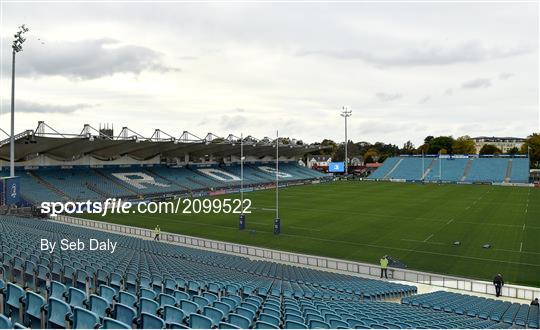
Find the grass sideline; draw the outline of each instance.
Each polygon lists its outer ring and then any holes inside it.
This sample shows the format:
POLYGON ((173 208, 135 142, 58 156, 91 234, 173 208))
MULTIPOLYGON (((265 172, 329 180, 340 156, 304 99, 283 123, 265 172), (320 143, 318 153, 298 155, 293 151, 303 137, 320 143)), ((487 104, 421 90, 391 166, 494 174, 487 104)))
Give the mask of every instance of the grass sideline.
MULTIPOLYGON (((87 214, 86 218, 153 229, 157 223, 164 231, 276 249, 371 263, 377 263, 381 255, 388 254, 401 260, 411 269, 491 281, 495 274, 502 273, 507 283, 540 287, 540 189, 534 188, 447 184, 443 185, 378 182, 337 182, 335 183, 289 187, 280 191, 280 216, 282 220, 282 235, 273 235, 272 226, 274 216, 275 192, 271 190, 246 193, 244 197, 252 200, 253 213, 247 215, 247 231, 238 231, 238 214, 132 214, 100 216, 87 214), (492 244, 491 250, 481 248, 486 243, 492 244), (461 246, 455 247, 451 242, 461 240, 461 246)), ((227 195, 216 198, 234 198, 238 195, 227 195)))

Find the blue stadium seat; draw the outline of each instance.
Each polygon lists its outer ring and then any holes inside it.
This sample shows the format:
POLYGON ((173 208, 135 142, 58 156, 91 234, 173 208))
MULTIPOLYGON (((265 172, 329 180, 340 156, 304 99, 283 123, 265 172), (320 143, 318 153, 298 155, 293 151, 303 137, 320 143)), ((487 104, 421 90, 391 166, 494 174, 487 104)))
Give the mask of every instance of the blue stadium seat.
POLYGON ((2 314, 0 314, 0 329, 11 329, 12 327, 12 323, 7 317, 2 314))
POLYGON ((279 329, 279 327, 275 325, 265 322, 261 321, 257 321, 255 324, 255 329, 279 329))
POLYGON ((81 290, 74 287, 69 287, 67 291, 67 301, 70 306, 73 307, 85 308, 85 304, 87 297, 85 292, 81 290))
POLYGON ((32 328, 45 328, 45 320, 46 322, 45 309, 46 303, 45 299, 38 294, 27 290, 24 301, 24 324, 32 328))
POLYGON ((134 295, 128 292, 124 291, 120 291, 118 294, 118 302, 127 306, 133 307, 136 303, 137 301, 137 297, 134 295))
POLYGON ((53 297, 48 299, 47 312, 47 328, 67 328, 66 323, 71 316, 71 308, 68 304, 63 301, 53 297))
POLYGON ((228 315, 228 323, 239 327, 243 329, 248 329, 250 326, 252 322, 247 318, 241 315, 235 314, 233 313, 228 315))
POLYGON ((103 320, 102 324, 103 324, 101 328, 99 329, 132 329, 131 327, 124 323, 120 321, 115 320, 107 317, 106 316, 103 320))
POLYGON ((219 329, 241 329, 240 327, 226 322, 220 322, 218 326, 219 329))
POLYGON ((303 323, 290 320, 287 320, 286 319, 284 328, 287 329, 308 329, 308 327, 303 323))
POLYGON ((213 327, 218 325, 222 320, 224 316, 224 314, 219 309, 212 307, 208 306, 204 306, 202 314, 207 317, 212 321, 212 325, 213 327))
POLYGON ((23 311, 22 300, 25 294, 23 289, 17 285, 12 283, 7 283, 5 291, 5 301, 4 314, 9 317, 13 323, 18 322, 22 322, 23 315, 23 311))
POLYGON ((186 316, 184 312, 180 309, 170 305, 165 305, 163 308, 163 318, 167 326, 168 327, 169 327, 173 324, 180 325, 182 325, 186 316))
POLYGON ((211 319, 203 315, 195 314, 193 313, 189 315, 189 327, 192 329, 208 329, 212 328, 213 323, 211 319))
POLYGON ((114 310, 113 308, 112 316, 114 319, 130 326, 136 321, 137 313, 137 311, 133 308, 131 306, 125 305, 121 303, 118 303, 114 305, 114 310))
POLYGON ((155 315, 143 312, 142 314, 141 312, 140 323, 140 327, 143 329, 161 329, 165 328, 165 323, 162 319, 155 315))
POLYGON ((94 313, 85 309, 78 307, 74 307, 73 312, 73 329, 92 329, 97 328, 100 324, 100 320, 98 316, 94 313))

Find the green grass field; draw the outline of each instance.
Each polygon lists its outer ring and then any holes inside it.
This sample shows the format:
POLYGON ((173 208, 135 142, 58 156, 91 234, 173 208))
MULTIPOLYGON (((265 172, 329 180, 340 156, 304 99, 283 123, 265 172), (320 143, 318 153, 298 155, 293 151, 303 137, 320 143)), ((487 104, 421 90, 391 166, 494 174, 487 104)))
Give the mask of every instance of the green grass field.
POLYGON ((276 249, 371 263, 377 263, 381 255, 388 254, 405 262, 410 269, 489 280, 497 273, 503 273, 506 282, 540 287, 540 189, 478 185, 450 185, 367 182, 341 182, 337 183, 289 187, 280 191, 280 216, 282 220, 282 234, 278 236, 272 234, 272 224, 274 216, 275 194, 274 190, 246 193, 244 197, 252 199, 252 214, 247 215, 247 231, 238 231, 238 214, 204 214, 116 215, 104 217, 92 216, 93 219, 153 229, 158 223, 164 231, 276 249), (452 241, 461 240, 461 247, 452 246, 452 241), (481 248, 486 243, 492 244, 491 250, 481 248))

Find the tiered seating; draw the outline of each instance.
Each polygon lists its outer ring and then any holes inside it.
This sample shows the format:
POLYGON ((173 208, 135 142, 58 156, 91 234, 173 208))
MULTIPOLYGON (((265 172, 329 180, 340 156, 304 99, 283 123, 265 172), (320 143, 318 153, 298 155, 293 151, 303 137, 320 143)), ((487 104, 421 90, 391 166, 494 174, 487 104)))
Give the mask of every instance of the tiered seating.
MULTIPOLYGON (((22 326, 60 328, 68 326, 75 328, 131 328, 251 328, 433 328, 437 327, 464 328, 498 328, 512 325, 491 320, 382 301, 385 297, 407 297, 416 292, 415 287, 262 261, 254 261, 242 257, 217 253, 70 226, 50 221, 3 216, 0 220, 0 246, 1 250, 0 297, 5 303, 0 313, 0 327, 22 326), (107 251, 62 251, 57 248, 52 254, 36 250, 36 244, 42 237, 55 242, 62 238, 86 242, 90 238, 119 242, 114 255, 107 251)), ((524 310, 517 308, 515 320, 524 310)))
POLYGON ((185 168, 172 168, 157 166, 149 169, 149 171, 158 175, 165 178, 170 181, 173 182, 182 188, 196 191, 197 190, 204 190, 209 188, 193 179, 197 177, 193 172, 185 168))
POLYGON ((514 158, 512 161, 512 169, 510 177, 510 181, 512 182, 521 183, 528 183, 529 181, 529 160, 525 158, 514 158))
MULTIPOLYGON (((66 197, 61 195, 55 191, 46 186, 44 182, 40 181, 34 176, 25 171, 17 171, 16 175, 20 177, 20 184, 25 190, 25 194, 30 202, 39 203, 47 201, 65 201, 66 197)), ((0 175, 7 176, 9 172, 5 172, 0 175)))
MULTIPOLYGON (((460 181, 464 173, 465 169, 468 159, 464 158, 438 158, 434 160, 434 161, 430 170, 425 177, 424 180, 431 181, 435 181, 440 180, 441 177, 439 173, 440 171, 442 174, 442 180, 455 182, 460 181)), ((431 160, 429 158, 429 163, 431 160)))
POLYGON ((326 175, 320 172, 304 167, 297 165, 299 164, 291 163, 284 163, 279 165, 279 170, 291 174, 298 180, 298 178, 302 179, 306 179, 321 178, 326 176, 326 175))
POLYGON ((93 174, 90 169, 53 169, 51 170, 44 170, 39 172, 39 177, 57 187, 62 187, 62 191, 72 199, 75 200, 99 200, 103 197, 88 187, 93 184, 93 174))
MULTIPOLYGON (((392 173, 389 174, 388 179, 395 179, 416 180, 420 180, 423 174, 422 167, 422 158, 416 157, 403 157, 402 160, 392 173)), ((424 167, 427 168, 431 159, 424 159, 424 167)))
POLYGON ((372 179, 382 179, 393 169, 396 164, 401 158, 397 157, 393 157, 386 159, 383 163, 376 171, 371 174, 369 178, 372 179))
POLYGON ((510 325, 514 324, 520 327, 539 328, 539 319, 538 306, 531 306, 524 304, 512 303, 499 300, 442 291, 438 291, 432 293, 401 298, 403 304, 461 315, 465 315, 482 319, 506 323, 510 325))
MULTIPOLYGON (((98 201, 114 197, 118 198, 186 193, 190 191, 200 191, 224 188, 240 187, 240 181, 227 178, 221 180, 204 173, 196 166, 185 168, 158 166, 150 168, 135 166, 130 168, 118 167, 95 168, 83 167, 75 167, 67 169, 49 168, 16 172, 21 178, 21 187, 22 195, 29 201, 36 204, 46 201, 87 200, 98 201)), ((257 185, 273 182, 275 178, 274 174, 261 170, 256 163, 244 166, 244 186, 257 185)), ((284 164, 283 172, 290 175, 281 181, 292 181, 307 180, 325 177, 325 174, 293 164, 284 164)), ((230 173, 240 178, 240 165, 223 165, 213 167, 225 174, 230 173)), ((7 176, 5 169, 0 175, 7 176)))
POLYGON ((136 167, 132 169, 128 168, 104 168, 99 171, 107 176, 106 177, 120 186, 124 186, 129 190, 134 191, 140 195, 150 195, 171 193, 181 191, 180 187, 164 180, 157 176, 150 173, 143 168, 136 167), (148 180, 143 179, 148 177, 148 180))
MULTIPOLYGON (((249 166, 244 166, 243 170, 244 180, 244 184, 251 184, 256 185, 264 183, 269 181, 269 178, 263 175, 262 176, 262 172, 252 168, 249 166)), ((241 169, 240 165, 230 165, 228 166, 223 166, 219 168, 233 174, 241 178, 241 169)))
MULTIPOLYGON (((503 182, 505 178, 508 165, 508 158, 476 158, 472 160, 472 166, 465 180, 467 182, 503 182)), ((527 172, 527 178, 528 176, 528 170, 527 172)))
POLYGON ((404 156, 402 157, 393 157, 386 159, 382 166, 369 176, 370 179, 385 179, 418 180, 433 181, 441 181, 457 182, 462 181, 463 176, 465 182, 502 182, 527 183, 529 176, 529 162, 528 158, 488 157, 490 158, 452 158, 414 157, 404 156), (467 171, 469 161, 471 165, 467 171))

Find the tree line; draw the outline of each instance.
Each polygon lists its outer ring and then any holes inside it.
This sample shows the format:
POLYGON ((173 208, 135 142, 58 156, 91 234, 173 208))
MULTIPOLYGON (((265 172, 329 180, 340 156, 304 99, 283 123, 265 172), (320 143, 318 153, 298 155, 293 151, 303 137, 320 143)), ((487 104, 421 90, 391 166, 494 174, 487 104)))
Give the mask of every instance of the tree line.
MULTIPOLYGON (((468 136, 463 136, 456 138, 449 136, 427 136, 424 140, 422 145, 416 147, 411 141, 407 141, 401 148, 397 145, 380 142, 373 143, 365 142, 354 142, 350 139, 347 143, 348 158, 350 159, 361 155, 366 163, 383 162, 386 158, 394 156, 403 155, 436 154, 476 154, 476 149, 474 141, 468 136)), ((531 161, 531 167, 536 168, 540 168, 540 133, 533 133, 527 137, 524 144, 519 148, 514 147, 503 154, 516 155, 529 153, 531 161)), ((334 161, 344 161, 345 155, 345 147, 344 143, 337 143, 329 139, 324 139, 318 145, 329 147, 312 154, 317 155, 330 155, 334 161)), ((497 155, 503 153, 496 145, 487 143, 480 149, 479 154, 486 155, 497 155)))

